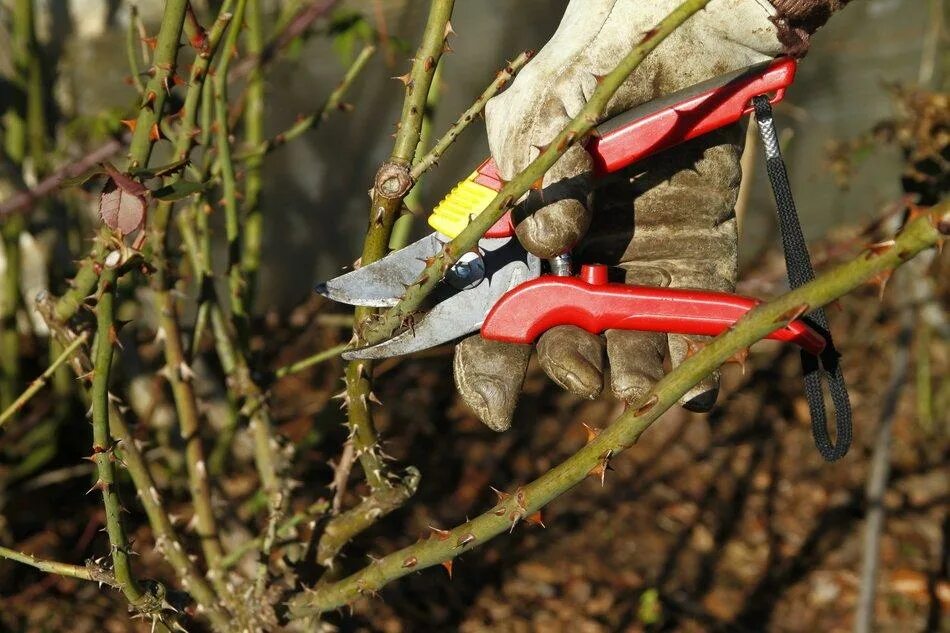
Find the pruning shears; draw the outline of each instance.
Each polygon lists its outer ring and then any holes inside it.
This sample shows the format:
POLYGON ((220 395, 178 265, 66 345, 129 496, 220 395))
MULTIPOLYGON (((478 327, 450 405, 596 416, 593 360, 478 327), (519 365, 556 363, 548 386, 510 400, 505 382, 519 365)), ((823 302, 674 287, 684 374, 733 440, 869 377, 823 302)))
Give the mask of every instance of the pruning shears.
MULTIPOLYGON (((712 291, 650 287, 609 282, 606 265, 583 265, 575 277, 567 254, 547 261, 548 272, 542 272, 542 261, 525 250, 516 239, 510 210, 480 239, 477 249, 464 255, 445 275, 431 296, 432 308, 409 328, 377 344, 344 352, 346 359, 393 357, 426 349, 478 331, 486 339, 515 343, 532 343, 545 331, 558 325, 574 325, 593 333, 619 329, 716 336, 725 330, 759 303, 757 299, 712 291)), ((609 175, 653 154, 734 123, 753 110, 752 98, 765 94, 773 104, 781 100, 794 79, 797 62, 787 57, 721 76, 625 112, 600 124, 586 147, 594 160, 596 178, 609 175)), ((436 231, 376 262, 317 285, 318 293, 339 302, 372 307, 392 307, 423 271, 427 259, 434 256, 492 201, 504 184, 493 160, 488 158, 437 205, 427 222, 436 231)), ((826 346, 826 337, 798 318, 770 334, 769 338, 795 343, 811 354, 820 354, 826 346)))

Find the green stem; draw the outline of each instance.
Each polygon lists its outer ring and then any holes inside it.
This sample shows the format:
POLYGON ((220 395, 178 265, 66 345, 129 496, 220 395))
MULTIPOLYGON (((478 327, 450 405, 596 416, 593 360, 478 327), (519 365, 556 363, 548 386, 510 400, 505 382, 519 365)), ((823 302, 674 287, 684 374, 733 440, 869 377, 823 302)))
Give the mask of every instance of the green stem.
POLYGON ((144 94, 145 86, 141 77, 141 69, 138 58, 139 35, 137 30, 137 26, 139 18, 138 8, 137 4, 132 3, 130 7, 130 15, 129 24, 126 35, 126 54, 132 81, 139 95, 144 94))
POLYGON ((296 121, 291 127, 271 138, 254 143, 249 142, 250 148, 234 156, 235 161, 248 163, 261 158, 308 131, 317 129, 332 111, 346 107, 343 99, 350 88, 353 82, 365 67, 367 63, 375 52, 376 46, 366 44, 345 73, 343 78, 324 103, 317 111, 296 121))
MULTIPOLYGON (((229 620, 220 607, 213 589, 204 578, 182 545, 174 528, 170 517, 163 506, 161 496, 150 469, 122 413, 114 403, 109 403, 109 414, 110 430, 117 443, 115 450, 120 464, 128 471, 153 531, 157 549, 174 569, 184 589, 194 598, 217 630, 222 631, 229 630, 229 620)), ((92 362, 80 348, 73 360, 73 372, 80 378, 92 371, 92 362)), ((48 310, 41 310, 51 327, 51 331, 61 345, 69 346, 71 340, 66 329, 49 321, 48 310)))
POLYGON ((153 60, 152 75, 146 86, 129 150, 129 169, 147 166, 150 157, 166 99, 176 69, 178 50, 189 0, 166 0, 153 60))
POLYGON ((93 460, 97 466, 98 476, 96 487, 101 491, 106 517, 106 527, 110 542, 114 576, 117 585, 131 605, 137 608, 146 607, 150 597, 132 574, 129 541, 120 517, 121 505, 115 488, 114 443, 109 430, 109 385, 116 333, 114 304, 117 276, 115 269, 108 269, 101 274, 99 289, 100 295, 96 308, 97 333, 93 369, 94 373, 91 392, 93 423, 93 460))
POLYGON ((495 75, 494 79, 469 108, 464 111, 450 128, 423 157, 415 162, 410 173, 413 180, 417 180, 426 172, 439 162, 446 150, 456 141, 459 136, 483 111, 488 101, 510 82, 514 76, 534 55, 534 51, 524 51, 495 75))
POLYGON ((11 405, 19 389, 20 381, 20 337, 18 329, 17 316, 21 298, 20 289, 21 264, 20 259, 19 237, 25 226, 23 218, 16 216, 9 219, 0 227, 3 243, 3 255, 6 261, 0 292, 0 408, 6 408, 11 405))
POLYGON ((430 538, 390 554, 344 579, 295 596, 288 605, 290 617, 300 618, 342 607, 362 595, 373 594, 395 579, 447 561, 513 528, 515 523, 531 515, 593 474, 598 476, 610 459, 634 444, 645 430, 696 384, 735 354, 787 324, 804 306, 814 308, 827 304, 880 275, 898 267, 925 249, 933 247, 950 232, 950 201, 939 204, 937 230, 931 217, 917 218, 896 237, 894 247, 883 253, 867 250, 853 261, 837 266, 814 281, 750 311, 732 328, 716 338, 662 379, 638 405, 631 406, 615 421, 572 456, 537 479, 501 499, 491 510, 449 531, 436 533, 430 538))
MULTIPOLYGON (((168 267, 168 225, 172 207, 171 203, 161 202, 156 210, 152 240, 155 270, 153 281, 160 309, 159 324, 165 338, 164 351, 166 371, 178 415, 180 432, 185 444, 185 460, 190 491, 197 519, 197 528, 204 556, 210 569, 214 570, 223 553, 218 537, 217 522, 213 511, 208 471, 200 431, 200 416, 187 362, 176 302, 171 288, 173 283, 168 267)), ((187 158, 195 144, 198 132, 196 125, 209 67, 231 19, 228 12, 231 2, 224 2, 204 45, 193 63, 180 126, 175 144, 176 158, 187 158)), ((167 179, 167 184, 173 184, 181 178, 181 174, 174 174, 167 179)))
POLYGON ((41 559, 31 555, 0 546, 0 558, 6 558, 30 566, 47 573, 84 580, 93 581, 115 586, 115 580, 107 571, 91 566, 80 566, 41 559))
MULTIPOLYGON (((252 310, 257 288, 257 277, 260 266, 263 220, 260 198, 262 187, 262 157, 256 156, 250 158, 245 165, 244 200, 244 239, 241 261, 242 274, 245 281, 243 304, 252 310)), ((265 83, 263 69, 255 65, 248 77, 243 121, 245 141, 252 148, 264 142, 265 83)), ((260 56, 263 46, 262 8, 260 0, 250 0, 247 12, 247 55, 260 56)))
MULTIPOLYGON (((403 212, 395 221, 392 232, 389 245, 390 250, 399 250, 408 244, 416 213, 421 214, 422 210, 422 184, 417 177, 412 177, 412 186, 404 201, 404 206, 410 213, 403 212)), ((424 155, 431 142, 433 121, 440 97, 444 64, 441 60, 436 68, 432 83, 426 100, 425 109, 420 135, 414 158, 414 162, 418 161, 420 156, 424 155)))
POLYGON ((325 350, 306 358, 287 365, 276 370, 275 375, 278 379, 298 372, 315 365, 337 357, 350 346, 347 344, 342 344, 325 350))
POLYGON ((73 341, 63 351, 46 369, 39 377, 35 379, 25 391, 10 405, 0 413, 0 427, 28 402, 31 398, 43 388, 60 366, 64 364, 88 338, 88 333, 84 332, 73 341))
MULTIPOLYGON (((369 221, 360 262, 365 266, 378 260, 386 254, 393 226, 405 196, 411 187, 411 180, 408 172, 418 146, 426 101, 437 65, 444 51, 449 22, 454 6, 454 0, 432 0, 426 26, 407 81, 405 99, 393 149, 389 159, 379 170, 373 190, 369 221)), ((373 490, 385 490, 390 487, 384 462, 378 452, 377 436, 370 411, 372 363, 365 361, 355 361, 348 364, 345 372, 348 424, 365 477, 373 490)), ((372 309, 356 308, 356 324, 372 315, 372 309)))
POLYGON ((228 254, 227 273, 229 284, 229 303, 231 314, 240 338, 244 340, 247 334, 247 313, 244 300, 245 292, 245 285, 240 264, 242 249, 241 219, 239 215, 237 186, 234 165, 231 154, 228 109, 228 72, 232 56, 236 53, 237 40, 243 23, 247 0, 238 0, 232 24, 228 31, 224 44, 224 52, 216 68, 214 84, 214 105, 216 132, 216 147, 220 169, 225 217, 225 228, 228 254))

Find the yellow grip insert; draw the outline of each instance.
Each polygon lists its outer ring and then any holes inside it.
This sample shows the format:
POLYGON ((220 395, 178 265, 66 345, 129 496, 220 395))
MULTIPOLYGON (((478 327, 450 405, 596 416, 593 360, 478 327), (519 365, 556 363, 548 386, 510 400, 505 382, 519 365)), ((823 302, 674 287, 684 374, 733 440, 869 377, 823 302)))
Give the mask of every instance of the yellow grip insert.
POLYGON ((498 192, 490 188, 474 182, 479 172, 473 172, 469 177, 456 185, 434 209, 428 220, 428 224, 437 231, 450 238, 455 238, 469 223, 471 218, 481 213, 488 205, 498 192))

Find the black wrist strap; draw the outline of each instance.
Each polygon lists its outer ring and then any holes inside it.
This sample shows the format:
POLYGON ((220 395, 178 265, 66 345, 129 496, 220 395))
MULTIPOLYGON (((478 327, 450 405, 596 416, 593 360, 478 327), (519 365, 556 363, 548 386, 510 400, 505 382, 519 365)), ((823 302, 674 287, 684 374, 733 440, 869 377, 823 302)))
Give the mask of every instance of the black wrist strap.
MULTIPOLYGON (((825 337, 827 346, 819 357, 802 350, 801 354, 804 377, 804 389, 811 416, 814 441, 819 452, 826 461, 833 462, 844 456, 849 450, 852 438, 852 422, 850 400, 839 361, 840 356, 834 345, 824 310, 818 307, 804 319, 825 337), (822 384, 822 374, 826 378, 835 413, 836 442, 832 443, 828 433, 825 402, 822 384)), ((814 273, 793 198, 787 172, 775 129, 770 101, 765 95, 753 98, 756 119, 765 150, 767 170, 776 203, 789 284, 794 289, 814 280, 814 273)))

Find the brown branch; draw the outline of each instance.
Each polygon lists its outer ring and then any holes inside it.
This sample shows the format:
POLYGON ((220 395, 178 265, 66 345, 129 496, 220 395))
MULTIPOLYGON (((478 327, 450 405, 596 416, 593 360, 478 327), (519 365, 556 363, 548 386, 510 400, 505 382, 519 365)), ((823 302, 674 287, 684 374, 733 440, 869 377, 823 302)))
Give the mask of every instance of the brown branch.
POLYGON ((131 137, 127 136, 117 138, 113 138, 75 161, 62 166, 38 183, 33 188, 15 193, 0 204, 0 221, 15 213, 27 211, 42 199, 56 192, 63 181, 80 175, 93 167, 118 153, 125 145, 131 137))

